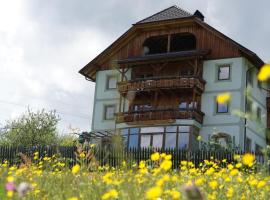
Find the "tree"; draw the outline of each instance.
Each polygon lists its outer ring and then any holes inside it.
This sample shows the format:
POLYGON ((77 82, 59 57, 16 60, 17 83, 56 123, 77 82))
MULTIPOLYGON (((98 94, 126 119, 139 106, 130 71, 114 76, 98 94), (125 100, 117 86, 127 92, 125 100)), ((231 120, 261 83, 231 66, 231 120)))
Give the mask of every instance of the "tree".
POLYGON ((57 115, 55 111, 47 111, 43 110, 34 112, 28 109, 26 113, 14 120, 8 121, 6 125, 0 132, 0 144, 11 145, 33 146, 40 145, 51 145, 56 144, 57 140, 57 124, 60 119, 57 115))

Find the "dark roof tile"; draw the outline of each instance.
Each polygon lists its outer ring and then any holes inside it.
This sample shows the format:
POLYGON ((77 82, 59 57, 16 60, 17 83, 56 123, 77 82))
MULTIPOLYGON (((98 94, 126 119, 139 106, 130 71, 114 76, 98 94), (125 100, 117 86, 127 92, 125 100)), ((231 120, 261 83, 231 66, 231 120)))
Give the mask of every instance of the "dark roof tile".
POLYGON ((160 21, 172 19, 188 17, 192 16, 193 15, 184 10, 176 6, 172 6, 155 14, 140 21, 135 24, 139 24, 151 22, 160 21))

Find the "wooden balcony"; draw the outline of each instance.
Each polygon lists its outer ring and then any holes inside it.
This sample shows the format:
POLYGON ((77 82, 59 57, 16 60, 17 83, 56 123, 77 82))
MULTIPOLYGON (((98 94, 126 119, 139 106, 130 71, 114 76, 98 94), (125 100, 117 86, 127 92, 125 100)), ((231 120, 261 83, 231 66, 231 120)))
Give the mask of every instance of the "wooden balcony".
POLYGON ((204 113, 198 110, 193 110, 195 111, 189 110, 181 110, 167 109, 165 110, 156 110, 140 111, 132 112, 118 113, 116 121, 118 123, 141 123, 149 121, 160 121, 182 119, 192 119, 202 124, 203 123, 203 119, 204 113))
POLYGON ((188 76, 190 77, 156 77, 145 79, 139 80, 141 79, 123 82, 119 82, 118 85, 118 89, 120 93, 126 93, 130 91, 137 91, 135 92, 144 91, 148 91, 158 89, 171 89, 169 90, 178 89, 185 89, 194 88, 194 87, 198 88, 201 92, 204 91, 204 86, 206 82, 202 79, 203 78, 192 76, 188 76))

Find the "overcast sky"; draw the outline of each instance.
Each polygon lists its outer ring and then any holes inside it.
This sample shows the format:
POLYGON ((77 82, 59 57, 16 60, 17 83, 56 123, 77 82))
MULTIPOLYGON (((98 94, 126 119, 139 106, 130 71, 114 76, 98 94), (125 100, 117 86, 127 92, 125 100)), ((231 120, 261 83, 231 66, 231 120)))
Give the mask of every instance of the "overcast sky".
POLYGON ((0 123, 0 127, 4 125, 6 120, 13 119, 25 112, 28 106, 34 110, 44 108, 48 110, 56 109, 61 119, 59 126, 60 132, 66 133, 70 125, 81 130, 90 130, 92 114, 94 93, 94 83, 85 80, 83 76, 78 73, 80 69, 109 45, 136 22, 170 6, 176 5, 192 13, 198 8, 205 16, 205 21, 222 32, 256 53, 266 62, 270 62, 270 0, 255 1, 239 0, 130 0, 108 0, 104 1, 88 0, 0 0, 0 123))

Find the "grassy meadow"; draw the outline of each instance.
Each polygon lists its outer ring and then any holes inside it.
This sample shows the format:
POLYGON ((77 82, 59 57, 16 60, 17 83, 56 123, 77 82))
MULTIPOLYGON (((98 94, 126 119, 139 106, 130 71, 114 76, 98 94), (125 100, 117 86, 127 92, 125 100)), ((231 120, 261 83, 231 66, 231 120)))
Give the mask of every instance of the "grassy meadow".
POLYGON ((34 153, 33 158, 24 158, 24 164, 18 166, 10 166, 6 161, 0 165, 0 199, 19 199, 70 200, 101 200, 111 199, 138 200, 148 199, 153 200, 178 199, 208 199, 212 200, 217 199, 246 199, 250 200, 255 199, 270 199, 270 177, 264 168, 256 163, 255 158, 252 154, 239 155, 235 155, 235 163, 229 163, 225 160, 218 161, 214 160, 205 160, 196 169, 192 162, 182 161, 179 164, 179 169, 175 170, 171 169, 172 164, 170 155, 156 153, 152 154, 148 161, 140 161, 139 165, 135 164, 130 168, 127 167, 125 162, 117 169, 106 166, 98 166, 98 163, 88 163, 84 162, 87 157, 87 152, 81 152, 79 156, 79 162, 70 169, 67 165, 55 156, 39 158, 38 153, 34 153))

